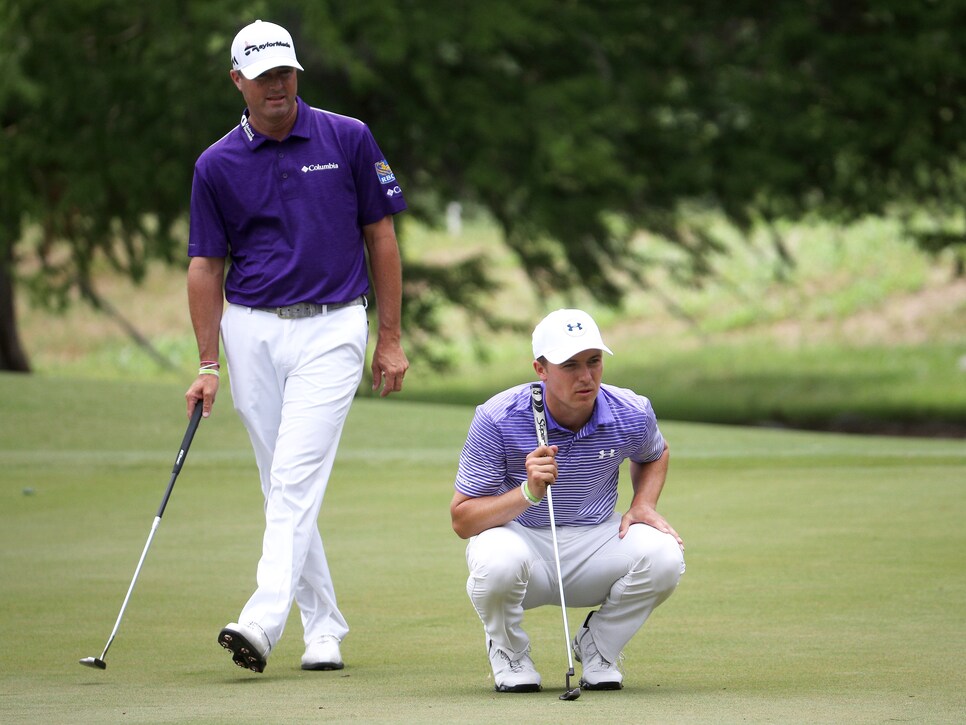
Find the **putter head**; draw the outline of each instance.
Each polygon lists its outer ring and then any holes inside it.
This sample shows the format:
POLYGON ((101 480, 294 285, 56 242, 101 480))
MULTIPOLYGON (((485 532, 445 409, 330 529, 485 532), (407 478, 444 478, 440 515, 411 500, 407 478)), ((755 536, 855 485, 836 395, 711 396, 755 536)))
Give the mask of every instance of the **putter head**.
POLYGON ((79 660, 79 663, 86 666, 103 670, 105 670, 107 665, 105 661, 101 659, 94 657, 86 657, 79 660))
POLYGON ((566 675, 566 692, 559 696, 559 699, 567 701, 572 701, 577 699, 580 697, 581 691, 579 686, 571 689, 570 684, 570 679, 574 674, 573 668, 570 668, 566 675))

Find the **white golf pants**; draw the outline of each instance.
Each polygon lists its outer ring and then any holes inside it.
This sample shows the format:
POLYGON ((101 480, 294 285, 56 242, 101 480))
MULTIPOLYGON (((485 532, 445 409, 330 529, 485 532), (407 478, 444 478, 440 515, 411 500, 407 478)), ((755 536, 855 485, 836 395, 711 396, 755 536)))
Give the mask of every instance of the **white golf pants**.
MULTIPOLYGON (((600 607, 588 625, 601 656, 616 663, 622 649, 645 622, 653 610, 673 592, 685 570, 683 555, 675 539, 645 524, 632 524, 623 540, 618 537, 621 515, 615 512, 608 520, 598 526, 558 527, 557 534, 566 607, 600 607)), ((489 529, 470 539, 465 552, 469 569, 467 592, 482 622, 488 639, 515 659, 529 650, 530 639, 521 627, 524 610, 550 604, 560 606, 560 597, 550 527, 530 528, 511 522, 503 526, 489 529)))
POLYGON ((271 313, 229 304, 222 320, 222 333, 234 404, 249 434, 260 474, 266 521, 261 558, 257 568, 257 588, 239 615, 239 623, 258 622, 274 647, 282 635, 293 601, 300 610, 306 644, 325 634, 342 639, 350 630, 339 610, 318 526, 319 512, 349 408, 361 380, 368 332, 366 312, 362 305, 340 308, 323 315, 298 319, 282 319, 271 313))

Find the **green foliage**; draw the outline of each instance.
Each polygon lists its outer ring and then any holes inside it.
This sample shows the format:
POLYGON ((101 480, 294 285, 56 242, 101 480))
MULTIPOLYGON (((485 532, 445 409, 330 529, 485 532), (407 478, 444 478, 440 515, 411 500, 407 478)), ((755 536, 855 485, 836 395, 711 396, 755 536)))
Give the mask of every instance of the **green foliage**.
MULTIPOLYGON (((605 304, 618 306, 652 261, 631 243, 641 228, 678 244, 688 260, 676 272, 695 281, 708 274, 721 240, 690 216, 695 207, 720 209, 738 230, 816 215, 843 222, 869 215, 929 209, 931 225, 910 230, 929 248, 955 246, 962 271, 962 227, 955 217, 966 189, 962 26, 966 7, 952 2, 842 4, 829 2, 710 4, 699 9, 680 2, 494 0, 490 2, 293 0, 283 4, 219 0, 134 3, 117 0, 4 0, 0 5, 0 138, 0 275, 30 256, 38 299, 64 305, 74 288, 96 305, 90 271, 99 257, 138 280, 148 259, 178 260, 185 241, 175 225, 187 212, 192 162, 204 147, 227 131, 241 106, 226 77, 228 44, 237 28, 259 15, 282 22, 292 29, 302 64, 301 93, 309 102, 368 121, 406 188, 414 216, 432 222, 451 198, 483 206, 541 295, 585 289, 605 304), (37 229, 38 241, 22 241, 37 229)), ((433 304, 451 303, 482 311, 493 282, 481 268, 465 268, 462 284, 439 287, 433 304)), ((447 271, 427 263, 408 272, 410 300, 447 271)), ((435 335, 427 298, 406 306, 407 323, 435 335)), ((779 235, 774 236, 778 277, 795 264, 779 235)))
POLYGON ((744 2, 693 9, 680 3, 504 1, 481 4, 413 2, 403 4, 310 2, 302 29, 319 70, 306 75, 342 107, 372 120, 374 126, 402 139, 399 168, 425 192, 480 201, 500 223, 507 241, 542 291, 583 286, 604 302, 616 303, 645 260, 631 251, 626 237, 640 227, 665 236, 689 251, 696 277, 708 272, 703 260, 717 248, 714 237, 690 223, 686 201, 702 201, 722 209, 731 222, 746 230, 759 220, 797 219, 814 212, 841 221, 929 203, 941 218, 957 210, 963 195, 964 106, 961 27, 966 9, 954 2, 842 7, 825 2, 769 7, 744 2), (617 227, 608 222, 608 214, 623 220, 617 227))
POLYGON ((16 40, 23 82, 13 88, 4 107, 5 154, 12 166, 3 183, 15 191, 18 204, 13 240, 35 225, 41 238, 21 254, 37 257, 35 288, 39 301, 62 307, 73 288, 96 303, 90 271, 99 257, 137 281, 151 258, 178 260, 183 241, 176 236, 174 226, 184 215, 194 156, 208 143, 209 128, 195 119, 210 112, 227 114, 228 93, 206 93, 207 85, 198 86, 198 76, 211 76, 215 67, 224 67, 222 48, 227 28, 218 37, 211 29, 216 17, 224 17, 213 4, 171 2, 134 5, 116 0, 66 1, 51 3, 11 3, 17 12, 5 31, 16 40))

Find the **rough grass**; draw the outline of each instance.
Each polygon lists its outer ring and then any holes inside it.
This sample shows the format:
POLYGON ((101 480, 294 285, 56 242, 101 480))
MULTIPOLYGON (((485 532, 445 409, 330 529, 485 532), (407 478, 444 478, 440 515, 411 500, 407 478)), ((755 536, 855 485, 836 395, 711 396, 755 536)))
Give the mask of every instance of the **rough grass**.
MULTIPOLYGON (((214 640, 220 626, 234 617, 252 588, 262 526, 260 494, 246 436, 224 395, 214 417, 201 424, 103 673, 80 666, 77 659, 101 654, 147 535, 186 423, 179 384, 124 383, 0 375, 0 639, 5 645, 5 664, 0 670, 0 721, 7 723, 468 722, 616 722, 631 719, 662 723, 802 723, 959 722, 966 704, 958 676, 966 666, 962 605, 965 595, 966 454, 960 441, 904 440, 665 422, 672 451, 671 475, 660 506, 687 541, 688 571, 677 591, 625 650, 626 689, 617 693, 585 693, 577 702, 560 702, 566 664, 558 609, 545 607, 525 619, 547 690, 529 697, 493 693, 479 623, 464 593, 463 543, 451 532, 447 512, 456 460, 473 408, 362 399, 353 408, 320 522, 341 603, 353 629, 343 646, 348 666, 342 672, 304 673, 299 668, 301 626, 294 614, 264 676, 237 670, 214 640)), ((586 612, 570 610, 572 630, 586 612)))
MULTIPOLYGON (((726 250, 710 260, 715 274, 699 285, 685 283, 680 251, 642 234, 634 248, 651 262, 641 271, 647 284, 630 295, 621 311, 605 309, 580 295, 538 297, 498 237, 495 227, 484 220, 467 219, 459 236, 406 221, 402 228, 406 259, 443 263, 481 252, 504 287, 490 301, 497 315, 511 318, 527 330, 547 309, 580 305, 595 313, 616 356, 607 360, 607 378, 649 394, 664 419, 966 437, 966 281, 950 278, 950 258, 931 259, 916 250, 894 223, 872 219, 845 229, 817 223, 777 228, 795 261, 793 268, 779 265, 768 229, 744 239, 708 220, 726 250)), ((61 316, 32 307, 23 295, 19 300, 23 339, 40 373, 90 379, 167 381, 186 386, 197 360, 188 317, 183 270, 152 267, 142 287, 105 273, 99 276, 99 291, 172 362, 172 370, 163 369, 128 339, 117 322, 77 304, 61 316)), ((416 363, 407 377, 406 399, 441 402, 475 403, 530 374, 527 334, 494 334, 470 323, 458 309, 444 313, 445 329, 455 342, 452 371, 443 374, 416 363)))

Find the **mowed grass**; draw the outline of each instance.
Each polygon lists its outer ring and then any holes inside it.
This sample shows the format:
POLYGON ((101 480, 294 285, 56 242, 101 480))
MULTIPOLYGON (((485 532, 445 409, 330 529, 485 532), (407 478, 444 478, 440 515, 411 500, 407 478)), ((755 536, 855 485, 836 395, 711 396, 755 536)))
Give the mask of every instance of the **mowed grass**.
MULTIPOLYGON (((472 407, 360 398, 352 410, 320 521, 341 606, 353 629, 342 648, 348 666, 341 672, 301 672, 301 627, 295 612, 263 676, 239 670, 214 640, 219 628, 234 618, 252 589, 262 530, 261 499, 247 438, 224 392, 213 417, 201 424, 103 672, 79 666, 78 658, 101 655, 163 493, 186 422, 179 386, 0 375, 0 643, 0 723, 474 722, 836 723, 961 722, 966 711, 962 674, 966 663, 966 448, 962 441, 861 437, 665 422, 662 427, 672 446, 672 469, 660 508, 686 539, 688 570, 678 590, 625 649, 626 689, 560 702, 567 662, 558 608, 529 612, 525 621, 546 690, 530 696, 493 693, 480 625, 465 594, 464 544, 450 530, 448 513, 453 475, 472 407)), ((568 613, 572 631, 586 614, 576 609, 568 613)))

